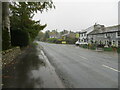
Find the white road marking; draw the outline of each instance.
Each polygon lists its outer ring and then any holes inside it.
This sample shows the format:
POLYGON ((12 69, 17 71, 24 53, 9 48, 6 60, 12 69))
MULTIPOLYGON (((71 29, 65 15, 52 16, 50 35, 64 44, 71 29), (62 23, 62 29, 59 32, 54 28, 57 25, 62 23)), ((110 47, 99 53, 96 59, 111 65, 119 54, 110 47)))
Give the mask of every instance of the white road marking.
POLYGON ((88 59, 82 56, 79 56, 82 58, 86 60, 88 60, 88 59))
POLYGON ((102 66, 110 69, 114 71, 119 72, 120 72, 120 71, 118 71, 118 70, 108 66, 103 64, 102 66))

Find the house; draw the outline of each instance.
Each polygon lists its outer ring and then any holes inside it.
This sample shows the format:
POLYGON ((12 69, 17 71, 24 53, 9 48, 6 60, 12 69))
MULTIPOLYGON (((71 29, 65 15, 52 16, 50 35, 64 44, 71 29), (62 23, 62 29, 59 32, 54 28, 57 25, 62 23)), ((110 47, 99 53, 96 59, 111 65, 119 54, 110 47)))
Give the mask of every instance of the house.
POLYGON ((79 42, 79 44, 88 44, 87 41, 87 31, 85 30, 83 30, 80 32, 80 36, 78 40, 79 42))
POLYGON ((55 35, 50 35, 49 38, 59 38, 55 35))
POLYGON ((60 36, 58 32, 54 30, 53 29, 50 33, 49 31, 49 38, 57 38, 57 40, 60 36))
POLYGON ((62 39, 65 40, 67 39, 65 38, 76 38, 76 34, 73 32, 69 31, 68 33, 62 35, 62 39))
POLYGON ((105 27, 101 29, 96 29, 94 30, 88 34, 88 43, 93 44, 91 43, 97 44, 101 44, 107 47, 109 46, 113 46, 118 47, 120 46, 120 40, 119 42, 120 36, 120 31, 118 30, 120 26, 120 25, 116 25, 116 26, 105 27))
POLYGON ((96 24, 86 29, 80 31, 80 36, 77 42, 79 42, 80 45, 84 44, 88 44, 88 34, 92 32, 92 31, 99 30, 104 30, 104 25, 96 24))

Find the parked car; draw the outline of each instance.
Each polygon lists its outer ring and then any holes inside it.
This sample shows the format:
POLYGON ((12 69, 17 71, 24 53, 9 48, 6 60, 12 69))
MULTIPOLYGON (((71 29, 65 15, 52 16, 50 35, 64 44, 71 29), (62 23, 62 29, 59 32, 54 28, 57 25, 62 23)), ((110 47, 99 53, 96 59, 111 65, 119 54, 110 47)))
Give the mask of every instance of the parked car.
POLYGON ((78 41, 76 41, 75 44, 77 46, 79 46, 80 42, 78 41))
POLYGON ((62 44, 66 44, 66 41, 62 41, 62 44))

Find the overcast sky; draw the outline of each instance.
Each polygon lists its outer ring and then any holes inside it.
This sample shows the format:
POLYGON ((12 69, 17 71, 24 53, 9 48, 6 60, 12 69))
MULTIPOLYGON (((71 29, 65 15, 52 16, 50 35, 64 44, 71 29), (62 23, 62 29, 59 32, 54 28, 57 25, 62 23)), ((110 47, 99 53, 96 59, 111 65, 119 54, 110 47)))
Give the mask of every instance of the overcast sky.
POLYGON ((57 29, 58 31, 67 30, 76 31, 80 31, 81 29, 85 29, 95 24, 96 23, 101 24, 106 26, 110 26, 117 25, 118 23, 118 1, 120 0, 51 0, 53 1, 55 6, 56 6, 56 9, 49 10, 48 12, 38 13, 34 16, 34 20, 40 20, 42 24, 47 24, 47 26, 44 31, 48 30, 52 30, 57 29))

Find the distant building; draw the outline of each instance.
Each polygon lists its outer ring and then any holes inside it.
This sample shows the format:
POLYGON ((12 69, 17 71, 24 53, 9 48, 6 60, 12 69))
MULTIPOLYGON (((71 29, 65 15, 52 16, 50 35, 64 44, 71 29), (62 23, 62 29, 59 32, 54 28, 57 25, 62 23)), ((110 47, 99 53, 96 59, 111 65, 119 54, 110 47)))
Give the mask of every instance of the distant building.
POLYGON ((58 40, 59 36, 59 33, 51 32, 49 34, 49 38, 57 38, 58 40))
POLYGON ((66 40, 64 39, 68 38, 76 38, 76 34, 73 32, 69 31, 68 33, 62 35, 62 39, 66 40))
POLYGON ((49 38, 58 38, 57 35, 50 35, 49 38))

